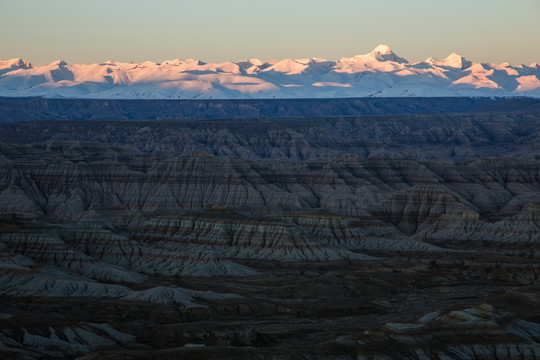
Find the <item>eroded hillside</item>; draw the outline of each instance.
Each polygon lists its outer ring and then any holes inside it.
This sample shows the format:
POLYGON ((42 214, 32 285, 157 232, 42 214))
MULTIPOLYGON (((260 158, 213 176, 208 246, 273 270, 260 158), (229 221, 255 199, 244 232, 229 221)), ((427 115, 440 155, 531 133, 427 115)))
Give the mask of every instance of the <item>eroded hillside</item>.
POLYGON ((540 240, 540 163, 538 142, 540 118, 534 112, 499 114, 453 115, 417 115, 270 120, 186 121, 51 121, 0 124, 0 355, 9 358, 67 358, 102 359, 196 358, 415 359, 532 359, 540 357, 540 240))

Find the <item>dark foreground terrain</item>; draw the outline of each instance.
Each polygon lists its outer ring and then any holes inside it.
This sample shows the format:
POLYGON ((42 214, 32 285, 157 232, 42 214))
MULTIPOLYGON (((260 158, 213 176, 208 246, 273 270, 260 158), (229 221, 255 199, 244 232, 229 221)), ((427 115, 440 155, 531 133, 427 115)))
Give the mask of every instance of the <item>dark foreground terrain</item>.
POLYGON ((13 359, 481 359, 540 359, 540 116, 534 101, 502 103, 478 98, 468 114, 413 114, 411 109, 384 115, 203 120, 50 121, 44 120, 0 123, 0 358, 13 359))

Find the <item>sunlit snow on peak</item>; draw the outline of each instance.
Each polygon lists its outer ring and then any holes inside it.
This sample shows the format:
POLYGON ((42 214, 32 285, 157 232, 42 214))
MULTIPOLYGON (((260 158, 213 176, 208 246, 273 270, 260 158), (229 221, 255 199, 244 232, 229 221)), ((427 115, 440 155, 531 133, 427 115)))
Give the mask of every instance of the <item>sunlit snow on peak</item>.
POLYGON ((49 66, 57 66, 59 67, 68 65, 68 63, 61 59, 57 59, 59 60, 56 60, 50 63, 49 66))
POLYGON ((35 66, 20 58, 0 62, 0 96, 23 97, 118 98, 122 99, 139 98, 173 99, 208 98, 309 98, 387 96, 523 96, 540 97, 540 66, 536 63, 512 67, 510 63, 495 64, 474 62, 454 52, 442 60, 431 57, 423 61, 411 63, 395 54, 388 45, 380 45, 367 54, 345 57, 335 61, 316 57, 278 60, 261 60, 253 58, 235 62, 209 63, 193 59, 178 59, 155 62, 148 61, 136 64, 111 60, 91 65, 80 64, 70 65, 60 59, 44 66, 35 66))
POLYGON ((460 55, 455 53, 453 53, 441 60, 431 57, 426 60, 426 62, 438 67, 446 67, 460 69, 465 69, 469 67, 473 64, 471 61, 460 55))
POLYGON ((379 53, 383 55, 387 55, 393 53, 390 47, 386 45, 378 45, 377 47, 373 49, 372 53, 379 53))

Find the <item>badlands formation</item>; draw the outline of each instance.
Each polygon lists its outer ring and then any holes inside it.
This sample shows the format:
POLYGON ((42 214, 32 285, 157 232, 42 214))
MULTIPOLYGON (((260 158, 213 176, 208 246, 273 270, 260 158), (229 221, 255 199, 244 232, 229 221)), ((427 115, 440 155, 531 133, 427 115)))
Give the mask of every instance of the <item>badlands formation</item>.
POLYGON ((187 109, 171 110, 171 104, 158 104, 165 114, 154 113, 153 120, 127 120, 140 114, 145 104, 87 100, 1 99, 0 160, 0 359, 239 359, 540 359, 540 119, 537 100, 464 99, 444 99, 390 100, 373 104, 369 98, 332 104, 364 113, 323 115, 330 105, 292 105, 286 102, 200 102, 192 114, 203 113, 202 107, 232 111, 254 105, 259 116, 238 119, 158 120, 187 109), (274 109, 321 112, 312 116, 270 117, 274 109), (98 109, 93 114, 109 114, 100 120, 72 117, 82 109, 98 109))

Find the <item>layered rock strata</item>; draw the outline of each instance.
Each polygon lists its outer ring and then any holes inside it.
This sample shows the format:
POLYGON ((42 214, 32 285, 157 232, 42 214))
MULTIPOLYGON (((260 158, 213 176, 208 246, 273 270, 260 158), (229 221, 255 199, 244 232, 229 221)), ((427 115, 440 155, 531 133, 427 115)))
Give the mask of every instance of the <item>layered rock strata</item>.
POLYGON ((537 156, 538 115, 508 113, 495 115, 439 115, 356 118, 301 119, 276 121, 80 122, 49 122, 0 125, 0 174, 0 357, 20 359, 65 358, 100 359, 196 358, 415 359, 532 359, 539 356, 539 303, 540 163, 537 156))

